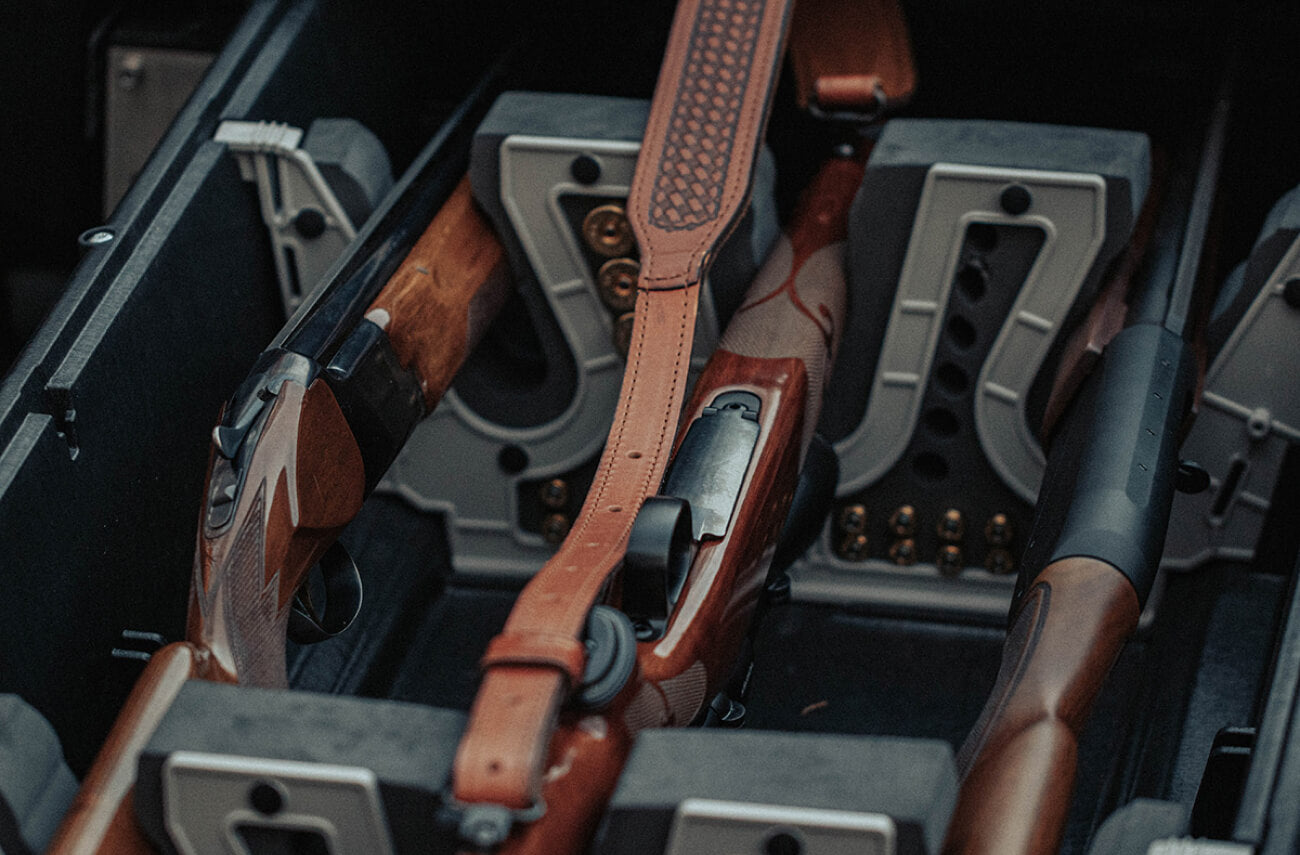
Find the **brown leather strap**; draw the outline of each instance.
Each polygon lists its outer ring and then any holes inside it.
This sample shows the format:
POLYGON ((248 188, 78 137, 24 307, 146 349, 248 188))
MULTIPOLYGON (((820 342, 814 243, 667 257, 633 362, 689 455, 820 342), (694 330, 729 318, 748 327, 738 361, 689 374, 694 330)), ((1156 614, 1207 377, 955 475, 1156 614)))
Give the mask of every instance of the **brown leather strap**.
MULTIPOLYGON (((580 640, 590 610, 623 557, 628 533, 643 500, 658 489, 665 469, 684 394, 700 284, 715 248, 743 212, 779 66, 790 0, 684 0, 678 5, 628 203, 629 219, 638 238, 642 259, 635 320, 620 400, 602 459, 584 506, 563 546, 522 592, 502 633, 526 648, 551 646, 556 635, 580 640)), ((560 705, 577 672, 553 659, 532 663, 491 655, 455 763, 455 797, 464 802, 493 802, 517 809, 529 806, 539 794, 541 769, 560 705)))
POLYGON ((908 101, 916 87, 916 77, 906 23, 897 0, 799 0, 791 27, 790 56, 796 82, 798 106, 832 113, 845 111, 871 117, 908 101))
POLYGON ((491 641, 480 663, 485 668, 502 665, 534 665, 554 668, 567 677, 570 684, 577 684, 581 679, 585 662, 584 644, 571 636, 549 633, 502 633, 491 641))

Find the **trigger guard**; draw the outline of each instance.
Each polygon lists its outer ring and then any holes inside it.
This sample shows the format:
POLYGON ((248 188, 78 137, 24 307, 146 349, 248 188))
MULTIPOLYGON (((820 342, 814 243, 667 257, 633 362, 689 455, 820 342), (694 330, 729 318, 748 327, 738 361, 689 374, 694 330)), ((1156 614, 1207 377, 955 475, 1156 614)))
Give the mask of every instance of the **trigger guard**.
POLYGON ((336 542, 326 552, 312 570, 319 570, 325 585, 325 613, 319 614, 304 592, 307 584, 306 580, 294 596, 289 617, 288 637, 298 644, 313 644, 336 636, 349 628, 361 610, 362 598, 362 582, 358 568, 346 548, 336 542))

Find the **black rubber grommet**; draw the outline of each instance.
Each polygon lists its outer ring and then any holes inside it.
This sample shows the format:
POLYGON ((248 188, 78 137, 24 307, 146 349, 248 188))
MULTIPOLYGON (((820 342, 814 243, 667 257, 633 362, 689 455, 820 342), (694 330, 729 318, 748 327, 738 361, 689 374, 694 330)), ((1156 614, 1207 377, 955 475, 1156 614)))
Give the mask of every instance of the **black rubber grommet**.
POLYGON ((631 621, 623 612, 606 605, 596 605, 588 617, 586 632, 587 661, 581 684, 572 699, 574 705, 582 709, 597 710, 607 705, 617 696, 633 673, 636 665, 636 635, 631 621))

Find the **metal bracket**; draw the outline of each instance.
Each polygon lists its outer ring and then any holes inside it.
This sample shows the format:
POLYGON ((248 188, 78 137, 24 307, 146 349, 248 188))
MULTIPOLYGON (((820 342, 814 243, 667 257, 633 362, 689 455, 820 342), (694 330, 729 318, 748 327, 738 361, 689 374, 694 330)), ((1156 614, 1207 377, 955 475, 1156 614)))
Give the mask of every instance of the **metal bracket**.
POLYGON ((257 185, 262 217, 270 232, 282 299, 288 316, 292 313, 357 234, 356 209, 350 217, 337 191, 322 173, 322 167, 335 166, 358 187, 353 200, 365 199, 372 204, 392 185, 387 156, 377 138, 358 123, 350 120, 316 120, 305 139, 303 130, 283 123, 225 120, 219 126, 213 140, 226 145, 235 154, 242 178, 257 185), (318 127, 333 138, 324 158, 312 151, 312 139, 318 127), (337 157, 338 164, 328 164, 328 157, 337 157), (345 137, 346 145, 339 146, 338 137, 345 137))
POLYGON ((382 855, 394 852, 374 771, 359 767, 176 751, 162 765, 166 830, 181 855, 216 855, 249 850, 254 842, 285 846, 302 845, 309 839, 334 855, 382 855))
POLYGON ((664 855, 695 855, 725 852, 787 852, 811 855, 892 855, 897 851, 896 827, 892 819, 884 814, 756 804, 692 798, 683 801, 677 809, 664 855))

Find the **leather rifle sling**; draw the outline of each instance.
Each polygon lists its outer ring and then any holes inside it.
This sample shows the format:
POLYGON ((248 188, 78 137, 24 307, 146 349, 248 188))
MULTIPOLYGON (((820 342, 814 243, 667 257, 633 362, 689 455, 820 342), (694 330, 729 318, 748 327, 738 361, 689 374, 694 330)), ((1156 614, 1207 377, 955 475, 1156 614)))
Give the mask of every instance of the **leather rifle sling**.
POLYGON ((564 544, 522 591, 501 634, 492 641, 480 665, 486 670, 454 763, 454 795, 461 803, 488 802, 520 810, 533 806, 540 790, 542 769, 559 710, 571 687, 580 681, 585 662, 583 635, 588 614, 622 560, 630 528, 643 499, 659 490, 684 395, 700 285, 714 251, 744 210, 779 68, 791 0, 681 0, 676 11, 628 203, 628 215, 640 245, 641 267, 633 330, 620 399, 601 462, 581 512, 564 544))
POLYGON ((799 0, 791 23, 789 51, 799 107, 834 114, 843 112, 873 118, 908 101, 916 88, 916 75, 907 28, 898 0, 799 0))

